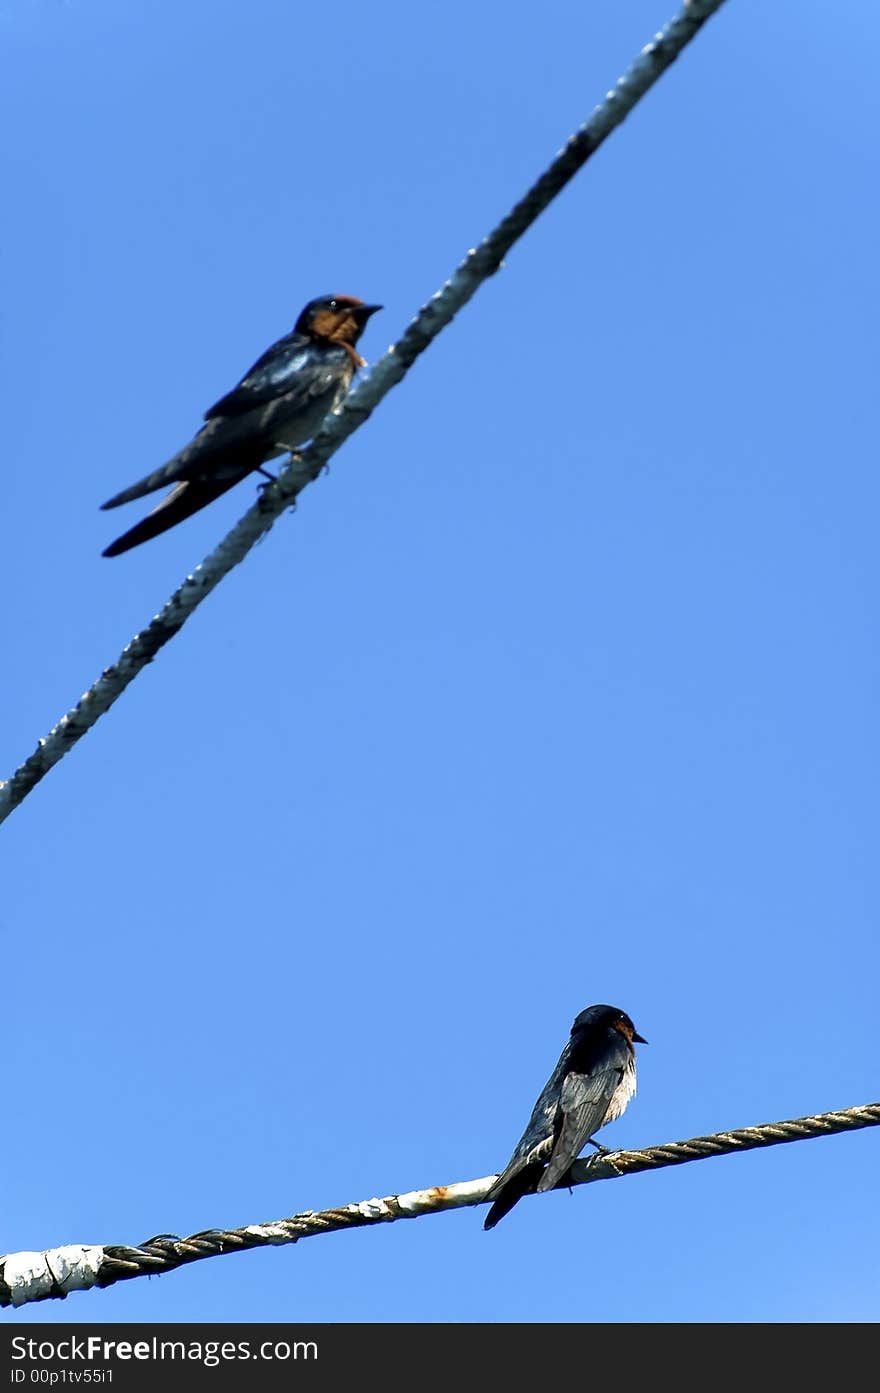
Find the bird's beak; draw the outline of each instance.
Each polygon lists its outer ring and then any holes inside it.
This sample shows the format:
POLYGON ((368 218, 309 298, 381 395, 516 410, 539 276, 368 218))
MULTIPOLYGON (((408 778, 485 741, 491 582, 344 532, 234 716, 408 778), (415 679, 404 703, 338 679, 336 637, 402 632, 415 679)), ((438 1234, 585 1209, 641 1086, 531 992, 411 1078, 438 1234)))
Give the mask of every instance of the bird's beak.
POLYGON ((365 322, 369 317, 383 308, 383 305, 362 305, 357 307, 354 312, 359 319, 365 322))
POLYGON ((649 1043, 641 1035, 634 1031, 633 1038, 633 1042, 644 1043, 649 1043))

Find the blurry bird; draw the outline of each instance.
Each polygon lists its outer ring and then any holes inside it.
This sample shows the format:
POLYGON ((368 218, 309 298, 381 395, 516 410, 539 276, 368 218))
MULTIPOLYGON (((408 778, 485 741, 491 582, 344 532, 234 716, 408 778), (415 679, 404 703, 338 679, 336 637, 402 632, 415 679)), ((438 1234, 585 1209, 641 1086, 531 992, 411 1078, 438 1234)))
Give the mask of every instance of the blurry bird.
POLYGON ((487 1199, 494 1201, 484 1222, 484 1229, 491 1229, 503 1218, 524 1194, 551 1189, 561 1180, 586 1143, 591 1142, 600 1152, 606 1150, 591 1138, 593 1133, 622 1114, 636 1090, 634 1042, 647 1043, 637 1031, 629 1016, 618 1008, 599 1004, 585 1009, 575 1019, 570 1036, 552 1074, 536 1102, 528 1124, 508 1164, 488 1192, 487 1199))
POLYGON ((156 509, 105 549, 103 556, 115 556, 167 530, 211 502, 254 470, 273 478, 263 467, 266 461, 298 447, 315 434, 326 415, 336 409, 348 391, 355 371, 366 362, 354 348, 370 316, 381 308, 350 296, 322 296, 306 304, 292 332, 276 342, 260 357, 234 389, 205 412, 206 423, 189 444, 163 466, 102 504, 104 510, 137 499, 169 484, 176 485, 156 509))

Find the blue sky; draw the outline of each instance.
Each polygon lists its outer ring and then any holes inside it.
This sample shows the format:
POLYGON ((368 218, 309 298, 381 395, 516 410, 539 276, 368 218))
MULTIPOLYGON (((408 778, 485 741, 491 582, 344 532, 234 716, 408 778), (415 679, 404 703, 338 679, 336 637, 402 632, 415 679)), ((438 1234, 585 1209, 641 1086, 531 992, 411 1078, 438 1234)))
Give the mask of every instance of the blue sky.
MULTIPOLYGON (((636 1100, 602 1140, 632 1147, 877 1099, 877 245, 877 7, 731 0, 301 501, 2 829, 6 1058, 0 1251, 191 1233, 487 1174, 503 1166, 580 1008, 605 1000, 627 1009, 644 1035, 636 1100)), ((549 0, 537 12, 449 1, 442 7, 209 0, 6 0, 0 6, 6 205, 1 364, 6 391, 2 772, 14 768, 254 499, 251 480, 151 545, 109 562, 99 551, 141 511, 101 514, 98 504, 185 444, 202 415, 315 294, 341 291, 384 303, 361 344, 373 362, 473 244, 496 223, 673 10, 667 0, 588 5, 549 0)), ((836 1321, 877 1319, 877 1134, 868 1131, 526 1200, 490 1235, 475 1209, 238 1256, 25 1309, 7 1321, 836 1321)))

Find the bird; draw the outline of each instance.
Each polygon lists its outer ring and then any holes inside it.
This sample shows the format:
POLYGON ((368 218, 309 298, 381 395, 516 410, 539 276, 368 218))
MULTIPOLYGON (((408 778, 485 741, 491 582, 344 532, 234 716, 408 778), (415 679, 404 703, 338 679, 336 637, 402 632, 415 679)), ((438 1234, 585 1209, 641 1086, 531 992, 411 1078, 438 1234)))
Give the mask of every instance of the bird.
POLYGON ((114 557, 164 532, 217 498, 251 472, 258 471, 270 479, 274 477, 263 467, 267 461, 300 446, 314 435, 326 415, 337 408, 349 389, 356 370, 366 362, 354 348, 370 317, 383 307, 346 295, 323 295, 308 302, 300 314, 292 331, 278 340, 262 354, 234 388, 204 413, 205 424, 183 449, 163 465, 100 505, 105 509, 114 508, 173 483, 173 489, 150 514, 110 544, 101 554, 114 557))
POLYGON ((593 1133, 622 1114, 636 1090, 634 1042, 648 1043, 637 1031, 628 1014, 616 1007, 598 1003, 585 1009, 575 1018, 568 1040, 551 1075, 535 1103, 529 1122, 504 1171, 498 1176, 485 1197, 493 1202, 484 1222, 484 1230, 492 1229, 525 1194, 550 1190, 560 1181, 588 1141, 601 1153, 607 1150, 593 1139, 593 1133))

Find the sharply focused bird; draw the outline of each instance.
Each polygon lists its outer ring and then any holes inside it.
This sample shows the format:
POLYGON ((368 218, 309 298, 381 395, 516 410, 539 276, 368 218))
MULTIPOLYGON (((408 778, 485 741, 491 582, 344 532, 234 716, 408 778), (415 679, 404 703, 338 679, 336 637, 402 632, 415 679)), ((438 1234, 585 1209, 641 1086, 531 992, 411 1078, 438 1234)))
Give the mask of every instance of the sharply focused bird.
POLYGON ((208 504, 254 470, 271 476, 262 468, 267 461, 301 445, 315 434, 327 414, 336 409, 347 393, 355 372, 365 361, 354 348, 369 319, 382 306, 366 304, 351 295, 318 296, 304 307, 292 332, 277 341, 254 364, 234 389, 205 412, 206 423, 190 443, 165 464, 102 504, 103 509, 113 508, 173 483, 173 489, 152 512, 104 550, 103 556, 114 556, 155 537, 208 504))
POLYGON ((600 1151, 605 1150, 593 1140, 593 1133, 622 1114, 636 1090, 635 1053, 632 1042, 646 1043, 627 1014, 616 1007, 600 1004, 585 1009, 575 1018, 569 1038, 550 1077, 535 1104, 530 1120, 506 1167, 489 1190, 487 1199, 494 1201, 483 1224, 487 1230, 495 1226, 525 1194, 549 1190, 560 1181, 588 1141, 600 1151))

